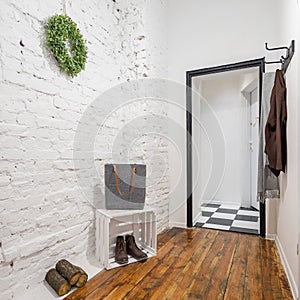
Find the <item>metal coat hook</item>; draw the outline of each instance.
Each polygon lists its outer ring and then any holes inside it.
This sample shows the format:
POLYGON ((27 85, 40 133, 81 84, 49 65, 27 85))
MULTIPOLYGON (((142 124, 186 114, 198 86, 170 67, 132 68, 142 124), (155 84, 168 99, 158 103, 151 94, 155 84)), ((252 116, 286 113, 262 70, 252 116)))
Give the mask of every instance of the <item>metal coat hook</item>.
POLYGON ((282 64, 283 63, 283 59, 278 60, 280 61, 268 61, 270 62, 265 61, 265 64, 272 64, 281 63, 282 64))
POLYGON ((282 50, 286 50, 286 56, 284 56, 282 55, 280 60, 279 61, 265 62, 265 64, 268 64, 281 63, 281 70, 285 73, 287 69, 294 54, 295 50, 295 40, 292 40, 290 46, 288 47, 282 46, 284 47, 271 47, 273 48, 268 47, 268 43, 266 41, 265 46, 266 50, 271 51, 282 50))
POLYGON ((265 46, 266 50, 270 51, 279 50, 283 50, 284 49, 289 50, 289 48, 284 46, 282 47, 271 47, 273 48, 268 47, 268 43, 266 41, 265 46))

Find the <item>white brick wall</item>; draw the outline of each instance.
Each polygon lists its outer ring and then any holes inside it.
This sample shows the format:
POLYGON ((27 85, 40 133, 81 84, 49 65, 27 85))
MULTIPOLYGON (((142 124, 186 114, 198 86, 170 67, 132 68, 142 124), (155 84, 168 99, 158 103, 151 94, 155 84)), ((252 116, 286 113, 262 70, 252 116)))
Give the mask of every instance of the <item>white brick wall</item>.
MULTIPOLYGON (((63 257, 72 258, 85 253, 92 256, 94 241, 94 210, 90 203, 80 192, 77 181, 73 158, 73 144, 78 123, 89 104, 103 92, 119 83, 146 77, 166 77, 166 34, 164 25, 166 5, 163 0, 132 0, 128 1, 106 0, 72 1, 67 2, 67 12, 78 25, 88 44, 88 59, 85 70, 73 79, 59 72, 57 67, 44 45, 43 26, 46 19, 56 13, 62 13, 63 1, 21 0, 3 0, 0 5, 1 12, 0 21, 0 94, 1 102, 0 135, 1 147, 0 210, 0 299, 10 299, 35 286, 43 280, 46 272, 58 260, 63 257)), ((95 151, 96 165, 100 173, 103 166, 110 158, 112 144, 121 127, 134 116, 141 115, 145 112, 157 110, 157 114, 166 116, 167 108, 152 101, 142 101, 137 105, 124 107, 116 112, 111 120, 112 127, 107 123, 102 130, 104 142, 96 144, 95 151)), ((158 179, 164 168, 168 169, 167 160, 167 143, 162 137, 145 134, 129 151, 130 161, 145 162, 156 170, 158 179), (165 158, 166 164, 159 164, 152 156, 165 158)), ((149 187, 147 194, 147 201, 159 208, 159 231, 168 226, 168 201, 169 181, 167 172, 155 186, 149 187)), ((157 125, 162 133, 166 132, 165 120, 161 120, 157 125)))

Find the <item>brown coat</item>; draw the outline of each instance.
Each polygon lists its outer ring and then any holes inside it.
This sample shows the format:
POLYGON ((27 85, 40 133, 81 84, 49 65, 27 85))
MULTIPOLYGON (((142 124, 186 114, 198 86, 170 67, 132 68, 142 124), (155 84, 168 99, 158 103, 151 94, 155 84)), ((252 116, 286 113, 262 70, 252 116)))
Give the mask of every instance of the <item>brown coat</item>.
POLYGON ((277 177, 281 171, 285 172, 287 157, 286 127, 287 116, 286 97, 286 86, 283 72, 280 70, 276 70, 274 85, 271 96, 270 101, 270 110, 266 124, 265 131, 265 152, 267 155, 270 169, 277 177))

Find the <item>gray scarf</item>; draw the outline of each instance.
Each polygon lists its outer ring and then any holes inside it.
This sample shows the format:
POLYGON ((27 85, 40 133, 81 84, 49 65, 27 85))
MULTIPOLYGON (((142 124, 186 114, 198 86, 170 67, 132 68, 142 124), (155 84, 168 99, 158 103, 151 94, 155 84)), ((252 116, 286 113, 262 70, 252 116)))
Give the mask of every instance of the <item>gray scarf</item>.
POLYGON ((258 173, 257 196, 257 200, 264 203, 266 198, 279 198, 279 183, 278 179, 270 170, 268 166, 267 156, 264 152, 265 142, 265 126, 270 108, 270 99, 272 90, 274 83, 275 73, 274 72, 270 73, 264 73, 262 92, 261 113, 260 119, 259 138, 259 146, 258 153, 259 151, 258 162, 258 173))

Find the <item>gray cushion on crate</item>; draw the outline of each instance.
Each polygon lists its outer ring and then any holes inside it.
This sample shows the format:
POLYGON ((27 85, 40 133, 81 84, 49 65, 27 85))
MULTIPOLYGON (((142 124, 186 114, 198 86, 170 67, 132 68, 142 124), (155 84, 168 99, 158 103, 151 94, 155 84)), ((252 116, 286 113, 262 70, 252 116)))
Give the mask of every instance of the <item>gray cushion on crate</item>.
POLYGON ((141 164, 105 164, 105 203, 106 209, 126 210, 129 209, 143 209, 145 202, 146 174, 146 165, 141 164), (122 193, 122 195, 118 192, 114 170, 114 165, 115 165, 117 169, 119 186, 122 193), (131 169, 136 168, 136 170, 132 192, 130 194, 133 173, 131 169))

